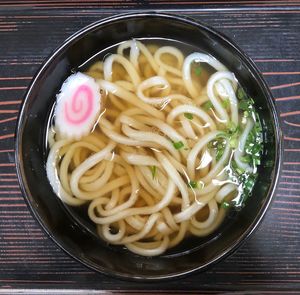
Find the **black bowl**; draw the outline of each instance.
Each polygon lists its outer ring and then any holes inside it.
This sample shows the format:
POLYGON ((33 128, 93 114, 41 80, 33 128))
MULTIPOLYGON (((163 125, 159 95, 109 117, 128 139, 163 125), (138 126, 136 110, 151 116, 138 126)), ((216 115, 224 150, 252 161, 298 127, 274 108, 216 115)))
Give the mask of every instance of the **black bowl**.
POLYGON ((18 176, 23 193, 32 212, 43 228, 59 246, 73 257, 94 270, 117 277, 140 280, 147 280, 171 278, 190 273, 195 270, 203 269, 231 253, 257 226, 266 212, 274 192, 280 168, 282 144, 278 120, 271 94, 255 65, 240 49, 225 37, 210 28, 193 20, 172 15, 156 13, 134 13, 109 18, 92 24, 72 36, 49 57, 32 82, 23 103, 17 127, 15 156, 18 176), (253 98, 263 126, 265 148, 262 158, 262 164, 259 170, 260 175, 251 196, 240 213, 231 215, 227 219, 226 226, 222 226, 212 235, 205 239, 197 239, 161 256, 150 258, 139 256, 118 248, 108 246, 97 237, 89 226, 83 226, 84 222, 75 211, 65 206, 53 192, 46 175, 45 164, 47 153, 45 146, 47 121, 57 93, 66 77, 70 75, 72 69, 77 68, 102 49, 132 38, 150 38, 148 37, 165 38, 180 41, 209 52, 223 63, 235 74, 242 85, 253 98))

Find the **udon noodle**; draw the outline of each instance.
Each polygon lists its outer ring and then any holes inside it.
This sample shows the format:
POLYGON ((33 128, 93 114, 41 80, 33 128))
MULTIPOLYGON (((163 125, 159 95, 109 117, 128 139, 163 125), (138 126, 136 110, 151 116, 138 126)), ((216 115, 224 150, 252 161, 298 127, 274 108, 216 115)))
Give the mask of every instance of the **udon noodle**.
POLYGON ((257 115, 254 110, 252 101, 239 85, 235 75, 211 55, 200 52, 195 52, 185 56, 181 50, 173 46, 158 46, 154 44, 144 44, 136 39, 120 43, 115 54, 106 55, 103 61, 97 61, 84 73, 97 81, 101 94, 101 111, 90 133, 80 138, 68 138, 59 133, 55 119, 48 132, 48 140, 50 149, 47 161, 47 175, 56 194, 68 205, 77 206, 88 204, 88 216, 96 226, 99 236, 110 244, 123 245, 132 252, 146 256, 160 255, 168 249, 177 245, 185 238, 191 236, 204 237, 214 232, 222 222, 230 207, 241 207, 250 192, 255 181, 261 150, 261 130, 257 115))

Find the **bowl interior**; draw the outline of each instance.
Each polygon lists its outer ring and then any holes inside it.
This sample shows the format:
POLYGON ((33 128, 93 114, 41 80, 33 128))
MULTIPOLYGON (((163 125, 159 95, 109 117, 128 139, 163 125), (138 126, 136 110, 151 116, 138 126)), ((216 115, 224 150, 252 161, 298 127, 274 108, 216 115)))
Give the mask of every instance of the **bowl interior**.
POLYGON ((200 24, 174 16, 151 13, 120 16, 92 24, 67 40, 48 60, 36 77, 27 94, 18 123, 16 147, 16 162, 22 189, 34 214, 43 227, 58 244, 71 255, 90 267, 107 274, 136 279, 166 278, 184 274, 196 269, 203 268, 233 250, 254 228, 263 215, 269 203, 277 177, 280 158, 280 145, 278 124, 273 102, 269 92, 253 64, 231 43, 219 34, 200 24), (252 193, 241 213, 228 215, 228 221, 212 235, 204 239, 194 239, 160 257, 145 258, 116 247, 111 247, 102 242, 94 233, 93 228, 85 222, 77 211, 64 205, 54 193, 47 179, 45 167, 47 152, 45 147, 47 123, 56 95, 67 76, 100 51, 130 38, 162 38, 182 42, 212 54, 234 72, 242 85, 253 98, 262 123, 264 136, 264 151, 259 171, 260 175, 252 193))

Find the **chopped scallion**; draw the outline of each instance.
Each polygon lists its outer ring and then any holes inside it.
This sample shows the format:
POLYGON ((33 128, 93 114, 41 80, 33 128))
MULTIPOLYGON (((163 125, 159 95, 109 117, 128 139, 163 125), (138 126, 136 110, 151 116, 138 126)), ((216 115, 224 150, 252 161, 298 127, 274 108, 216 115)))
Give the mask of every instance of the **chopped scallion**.
POLYGON ((151 166, 150 168, 153 180, 156 176, 157 174, 157 166, 151 166))
POLYGON ((222 148, 218 148, 217 151, 216 156, 216 160, 219 161, 223 155, 224 153, 224 149, 222 148))
POLYGON ((173 142, 173 145, 176 150, 178 150, 182 148, 183 146, 184 148, 184 145, 182 141, 177 141, 179 142, 173 142))
POLYGON ((249 112, 248 111, 244 111, 244 114, 243 114, 245 118, 248 118, 249 116, 249 112))
POLYGON ((232 137, 230 140, 229 145, 230 143, 230 147, 236 149, 238 146, 238 138, 236 137, 232 137))
POLYGON ((222 104, 223 108, 227 109, 230 105, 230 100, 228 99, 226 99, 222 101, 222 104))
POLYGON ((202 72, 202 67, 199 66, 195 68, 194 71, 195 75, 200 76, 202 72))
MULTIPOLYGON (((243 131, 244 127, 248 120, 253 119, 255 123, 251 131, 248 133, 244 147, 242 156, 240 157, 240 161, 253 167, 253 173, 238 166, 235 160, 231 160, 231 169, 229 169, 230 174, 233 181, 239 184, 240 194, 238 200, 229 202, 223 202, 220 207, 224 208, 233 207, 237 208, 243 206, 246 200, 251 194, 251 192, 257 178, 257 166, 261 164, 261 157, 263 150, 263 146, 262 127, 260 123, 258 115, 255 111, 254 106, 254 100, 245 92, 243 88, 239 87, 237 91, 238 103, 238 107, 242 114, 241 125, 236 126, 230 122, 226 125, 226 136, 229 140, 230 147, 233 149, 237 149, 239 144, 240 136, 243 131)), ((218 151, 219 145, 215 146, 216 152, 216 158, 218 155, 218 151)))
POLYGON ((224 201, 221 203, 221 208, 226 209, 227 209, 231 206, 230 205, 228 202, 224 201))
POLYGON ((239 103, 239 109, 244 111, 248 111, 249 107, 249 105, 248 101, 244 100, 241 100, 239 103))
POLYGON ((240 131, 237 129, 239 129, 237 125, 230 121, 227 125, 228 133, 231 134, 236 133, 234 132, 240 131))
POLYGON ((211 101, 208 101, 204 103, 202 107, 203 107, 203 109, 207 111, 212 108, 213 108, 213 103, 212 105, 211 101))
POLYGON ((246 156, 241 157, 241 161, 244 163, 251 163, 251 159, 250 155, 246 155, 246 156))
POLYGON ((186 119, 192 120, 193 119, 193 115, 190 113, 184 113, 185 118, 188 118, 186 119))
POLYGON ((247 98, 247 96, 243 88, 241 87, 239 87, 237 91, 237 97, 241 100, 247 98))
POLYGON ((233 170, 239 175, 243 174, 245 171, 237 166, 236 162, 234 161, 232 161, 231 164, 233 170))
POLYGON ((188 184, 190 188, 197 188, 197 182, 195 181, 189 181, 189 184, 188 184))

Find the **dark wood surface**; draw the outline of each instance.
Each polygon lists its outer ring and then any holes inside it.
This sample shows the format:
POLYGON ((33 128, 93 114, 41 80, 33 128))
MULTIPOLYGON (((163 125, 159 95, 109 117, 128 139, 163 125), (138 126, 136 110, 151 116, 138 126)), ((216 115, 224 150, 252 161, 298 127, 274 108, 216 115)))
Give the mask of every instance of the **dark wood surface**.
MULTIPOLYGON (((283 294, 290 291, 300 291, 300 114, 300 1, 211 1, 207 3, 203 1, 166 1, 160 0, 138 1, 115 1, 109 0, 84 2, 77 0, 60 1, 6 0, 0 2, 0 294, 22 290, 27 295, 30 289, 39 289, 36 294, 45 289, 72 289, 71 294, 76 289, 78 293, 87 294, 83 289, 96 290, 114 290, 117 294, 129 290, 144 290, 177 293, 201 291, 205 293, 251 290, 283 294), (160 283, 151 284, 127 282, 110 278, 91 271, 69 257, 48 238, 31 215, 20 192, 16 176, 14 160, 14 134, 16 121, 21 103, 31 79, 47 56, 65 39, 82 27, 104 17, 134 9, 166 9, 180 15, 188 15, 208 24, 229 36, 251 57, 262 72, 273 93, 282 122, 282 127, 284 134, 284 154, 282 175, 272 205, 260 227, 244 244, 237 252, 206 272, 194 274, 183 279, 160 283)), ((63 295, 67 291, 60 291, 63 295)))

